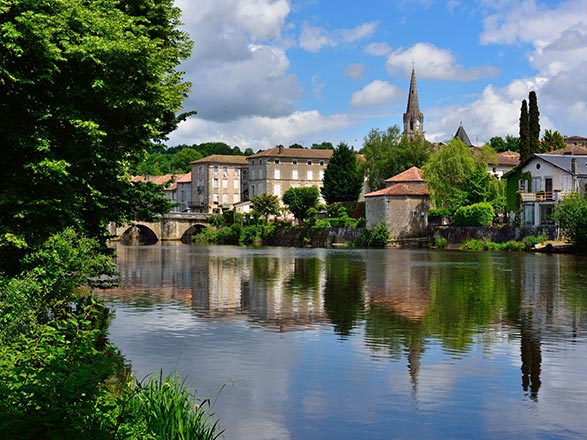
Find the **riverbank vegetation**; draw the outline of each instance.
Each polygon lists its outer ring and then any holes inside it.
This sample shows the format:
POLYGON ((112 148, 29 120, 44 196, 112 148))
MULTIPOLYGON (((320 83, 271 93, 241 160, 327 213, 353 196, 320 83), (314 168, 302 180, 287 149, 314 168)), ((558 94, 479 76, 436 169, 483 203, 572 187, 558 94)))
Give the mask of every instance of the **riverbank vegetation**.
POLYGON ((473 239, 465 241, 459 248, 463 250, 482 251, 529 251, 539 244, 543 243, 547 240, 547 236, 528 236, 521 240, 511 240, 501 243, 493 242, 486 239, 473 239))
POLYGON ((171 378, 158 378, 144 385, 128 377, 129 367, 119 349, 107 340, 110 312, 91 289, 117 281, 115 267, 106 245, 108 224, 157 219, 173 206, 163 195, 163 188, 148 182, 132 182, 129 170, 188 115, 178 115, 190 86, 176 68, 190 53, 192 44, 185 32, 179 30, 181 12, 171 0, 82 2, 66 0, 48 2, 8 0, 0 8, 0 57, 2 64, 0 71, 0 137, 4 154, 0 175, 0 437, 10 439, 159 439, 214 438, 220 435, 216 424, 209 424, 209 406, 187 397, 187 388, 171 378), (173 427, 161 423, 173 419, 173 427))

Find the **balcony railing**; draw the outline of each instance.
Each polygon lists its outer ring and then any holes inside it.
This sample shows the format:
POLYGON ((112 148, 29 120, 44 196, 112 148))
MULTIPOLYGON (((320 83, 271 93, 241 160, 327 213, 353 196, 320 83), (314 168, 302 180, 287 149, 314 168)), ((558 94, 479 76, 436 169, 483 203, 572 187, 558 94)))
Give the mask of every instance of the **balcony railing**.
POLYGON ((522 192, 521 197, 523 202, 532 202, 536 201, 541 202, 557 202, 562 200, 566 196, 572 193, 574 191, 562 191, 556 190, 549 192, 544 191, 536 192, 522 192))

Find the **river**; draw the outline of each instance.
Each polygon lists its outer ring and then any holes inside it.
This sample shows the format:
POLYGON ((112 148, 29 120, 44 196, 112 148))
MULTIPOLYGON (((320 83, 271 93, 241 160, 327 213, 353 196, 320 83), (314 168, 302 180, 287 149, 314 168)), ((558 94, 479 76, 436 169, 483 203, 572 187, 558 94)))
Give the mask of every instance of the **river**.
POLYGON ((175 370, 197 390, 198 397, 211 399, 225 439, 544 439, 587 439, 587 258, 574 256, 519 253, 474 253, 454 251, 265 248, 175 245, 133 246, 116 245, 117 261, 123 284, 120 288, 99 292, 115 313, 109 339, 121 349, 138 378, 175 370))

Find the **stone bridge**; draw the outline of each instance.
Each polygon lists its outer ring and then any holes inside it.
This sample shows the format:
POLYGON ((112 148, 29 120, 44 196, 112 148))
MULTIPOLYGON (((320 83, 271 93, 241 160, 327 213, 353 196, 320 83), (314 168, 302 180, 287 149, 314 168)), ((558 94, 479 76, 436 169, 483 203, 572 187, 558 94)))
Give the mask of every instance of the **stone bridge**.
POLYGON ((147 243, 151 244, 160 241, 180 240, 186 242, 190 242, 192 235, 211 225, 208 222, 208 214, 194 213, 168 213, 162 217, 160 221, 151 223, 149 222, 137 222, 133 225, 123 225, 118 227, 114 224, 110 224, 109 231, 112 240, 117 240, 133 242, 147 243))

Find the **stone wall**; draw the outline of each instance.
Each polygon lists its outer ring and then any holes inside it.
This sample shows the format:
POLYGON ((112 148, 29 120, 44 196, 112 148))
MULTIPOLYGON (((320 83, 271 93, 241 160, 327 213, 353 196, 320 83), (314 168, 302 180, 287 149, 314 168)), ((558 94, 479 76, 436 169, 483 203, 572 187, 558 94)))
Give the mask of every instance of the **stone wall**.
POLYGON ((460 244, 469 239, 486 239, 493 242, 506 242, 512 240, 521 240, 528 236, 535 236, 546 235, 549 240, 554 240, 558 239, 558 231, 557 227, 552 225, 532 227, 520 227, 508 225, 504 226, 468 227, 442 226, 435 226, 430 229, 430 233, 433 239, 440 237, 445 238, 449 244, 460 244))

